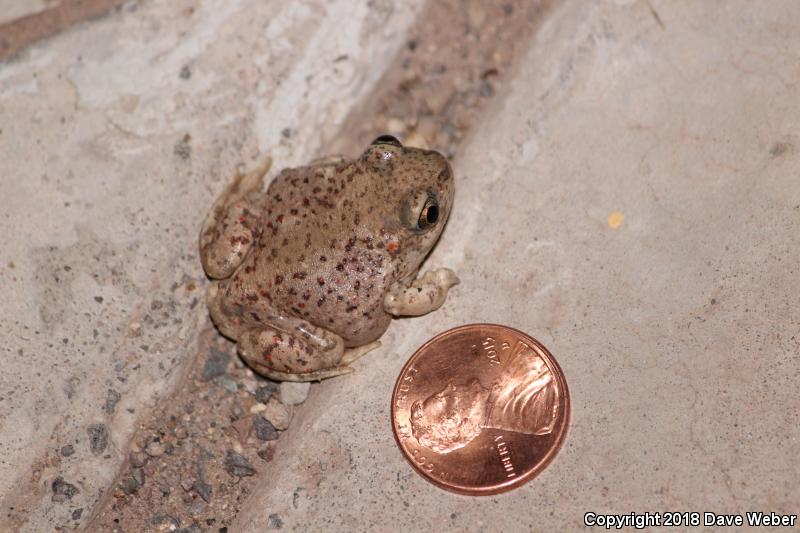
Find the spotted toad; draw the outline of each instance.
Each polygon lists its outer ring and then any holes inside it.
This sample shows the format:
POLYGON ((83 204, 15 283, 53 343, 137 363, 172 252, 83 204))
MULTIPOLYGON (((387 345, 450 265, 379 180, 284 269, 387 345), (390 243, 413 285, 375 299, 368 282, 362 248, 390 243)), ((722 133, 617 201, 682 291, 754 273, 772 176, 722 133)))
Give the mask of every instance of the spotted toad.
POLYGON ((238 174, 213 205, 200 233, 200 252, 203 268, 212 280, 207 299, 211 318, 223 334, 237 342, 240 355, 256 372, 276 380, 308 381, 319 380, 350 372, 352 361, 381 344, 376 340, 386 331, 393 316, 420 316, 441 307, 450 288, 459 280, 450 269, 433 270, 417 278, 419 267, 440 236, 453 205, 454 177, 446 158, 434 151, 402 146, 393 136, 380 136, 355 160, 333 157, 315 161, 308 166, 282 170, 262 193, 270 161, 249 174, 238 174))

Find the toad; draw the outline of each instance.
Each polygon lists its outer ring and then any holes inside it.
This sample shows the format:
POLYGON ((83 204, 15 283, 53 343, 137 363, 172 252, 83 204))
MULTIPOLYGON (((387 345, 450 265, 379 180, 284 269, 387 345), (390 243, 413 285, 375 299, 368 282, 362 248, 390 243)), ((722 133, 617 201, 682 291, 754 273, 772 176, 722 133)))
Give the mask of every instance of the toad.
POLYGON ((351 372, 351 362, 376 347, 393 317, 425 315, 443 305, 449 289, 459 281, 451 269, 441 268, 417 277, 420 266, 439 238, 453 206, 454 180, 450 165, 439 152, 403 146, 396 138, 386 135, 377 138, 358 159, 330 157, 314 161, 308 166, 281 170, 263 193, 264 179, 271 161, 249 173, 239 173, 216 200, 200 232, 200 256, 205 271, 212 280, 206 299, 211 317, 222 334, 237 342, 238 351, 246 363, 258 373, 275 380, 308 381, 319 380, 351 372))

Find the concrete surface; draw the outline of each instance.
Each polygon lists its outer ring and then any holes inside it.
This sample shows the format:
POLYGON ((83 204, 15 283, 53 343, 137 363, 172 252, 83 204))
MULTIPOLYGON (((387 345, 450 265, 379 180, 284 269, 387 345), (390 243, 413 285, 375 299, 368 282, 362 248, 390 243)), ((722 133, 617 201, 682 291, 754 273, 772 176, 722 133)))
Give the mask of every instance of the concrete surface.
POLYGON ((584 512, 705 511, 740 513, 756 510, 799 513, 800 443, 798 264, 800 257, 800 199, 797 89, 800 10, 793 2, 605 2, 566 1, 552 11, 512 80, 455 160, 457 195, 454 215, 427 267, 455 267, 462 281, 439 312, 429 317, 395 322, 384 339, 384 347, 359 361, 356 373, 315 386, 263 477, 263 489, 253 494, 232 531, 261 531, 275 513, 288 530, 394 531, 558 531, 580 529, 584 512), (448 327, 479 321, 501 322, 529 332, 547 345, 563 367, 572 393, 573 417, 566 445, 551 466, 532 483, 505 495, 476 499, 444 493, 416 475, 395 446, 389 423, 390 391, 403 363, 424 340, 448 327))
POLYGON ((197 233, 208 206, 242 160, 252 165, 269 152, 281 166, 304 163, 323 149, 350 109, 368 93, 399 46, 421 2, 277 1, 241 1, 179 2, 131 2, 113 16, 76 27, 28 51, 14 61, 0 65, 0 174, 3 186, 0 202, 0 283, 4 302, 0 310, 3 368, 0 378, 0 496, 3 506, 2 527, 41 532, 70 521, 73 509, 89 510, 108 487, 123 457, 136 420, 182 376, 195 348, 198 329, 206 320, 202 290, 205 279, 196 255, 197 233), (51 502, 53 481, 58 475, 80 491, 63 503, 51 502))
POLYGON ((43 11, 48 8, 48 3, 44 0, 28 0, 24 2, 17 0, 0 0, 0 24, 14 20, 24 16, 32 15, 43 11))

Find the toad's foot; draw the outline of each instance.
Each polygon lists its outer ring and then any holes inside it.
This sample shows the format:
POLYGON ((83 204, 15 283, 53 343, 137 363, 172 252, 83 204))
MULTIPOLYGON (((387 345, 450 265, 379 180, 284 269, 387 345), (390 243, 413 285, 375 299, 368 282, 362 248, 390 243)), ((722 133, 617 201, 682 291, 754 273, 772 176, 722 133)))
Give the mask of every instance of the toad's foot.
POLYGON ((381 341, 373 341, 373 342, 360 346, 347 349, 344 353, 341 362, 342 365, 348 365, 350 364, 369 352, 381 346, 381 341))
POLYGON ((265 162, 252 172, 245 174, 238 173, 232 182, 216 200, 205 220, 200 235, 200 256, 205 271, 212 279, 223 279, 229 277, 245 258, 253 242, 255 229, 259 214, 257 198, 264 186, 264 177, 271 164, 271 159, 267 158, 265 162))
POLYGON ((459 283, 459 279, 451 269, 444 268, 433 271, 429 271, 417 279, 408 287, 404 287, 398 284, 393 285, 384 298, 384 308, 386 312, 394 316, 420 316, 439 308, 444 302, 451 287, 459 283))

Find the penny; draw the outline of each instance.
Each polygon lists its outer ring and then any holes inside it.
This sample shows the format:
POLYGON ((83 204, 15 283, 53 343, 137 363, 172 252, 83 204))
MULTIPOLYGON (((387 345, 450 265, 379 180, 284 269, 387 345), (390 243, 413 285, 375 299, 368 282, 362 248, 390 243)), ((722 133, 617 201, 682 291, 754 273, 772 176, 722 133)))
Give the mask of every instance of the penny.
POLYGON ((394 387, 391 410, 394 435, 401 450, 414 469, 426 479, 444 489, 467 495, 487 495, 506 491, 528 482, 541 472, 554 458, 565 438, 570 412, 568 388, 562 370, 547 349, 534 338, 507 326, 488 324, 472 324, 455 328, 437 335, 417 350, 403 368, 394 387))

